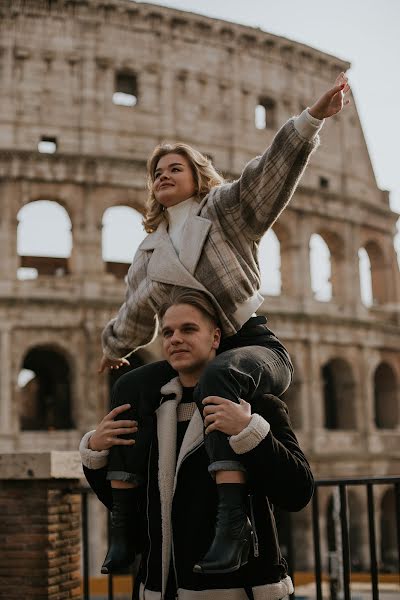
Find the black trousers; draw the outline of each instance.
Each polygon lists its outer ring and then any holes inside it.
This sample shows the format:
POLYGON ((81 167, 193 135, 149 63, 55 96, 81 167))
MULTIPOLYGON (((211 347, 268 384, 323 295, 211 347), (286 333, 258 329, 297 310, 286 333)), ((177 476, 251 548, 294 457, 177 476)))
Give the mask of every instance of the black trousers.
MULTIPOLYGON (((222 339, 217 357, 207 365, 194 391, 194 399, 202 415, 203 413, 202 401, 205 397, 213 395, 224 397, 239 404, 241 397, 250 403, 255 395, 269 393, 279 397, 288 387, 292 379, 293 367, 286 349, 267 327, 265 317, 251 317, 236 335, 222 339)), ((134 446, 113 446, 110 451, 107 478, 141 484, 145 477, 147 460, 154 423, 154 413, 160 403, 160 388, 177 374, 165 360, 140 367, 122 376, 115 384, 112 394, 112 407, 128 403, 132 405, 131 409, 120 415, 118 419, 133 419, 138 421, 138 432, 132 436, 136 441, 134 446)), ((226 434, 218 431, 214 431, 205 436, 205 447, 210 460, 210 473, 220 470, 244 470, 237 456, 231 448, 226 434)))

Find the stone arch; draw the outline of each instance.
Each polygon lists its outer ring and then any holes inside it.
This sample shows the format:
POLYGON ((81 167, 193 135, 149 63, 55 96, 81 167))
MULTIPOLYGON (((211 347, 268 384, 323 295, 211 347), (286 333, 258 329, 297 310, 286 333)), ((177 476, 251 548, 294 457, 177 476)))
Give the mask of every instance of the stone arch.
POLYGON ((332 300, 332 287, 331 276, 332 272, 331 259, 331 253, 328 245, 322 236, 318 233, 313 233, 310 238, 309 246, 310 252, 310 270, 312 291, 316 300, 325 302, 332 300))
POLYGON ((20 258, 17 276, 22 279, 35 278, 39 275, 51 275, 62 276, 69 273, 69 261, 72 249, 72 225, 70 217, 64 206, 59 201, 38 199, 27 203, 20 209, 17 215, 17 252, 20 258))
POLYGON ((107 272, 123 278, 126 274, 129 266, 138 247, 147 234, 144 230, 142 224, 142 214, 136 209, 124 204, 119 204, 108 207, 104 212, 102 219, 102 249, 103 259, 107 272))
POLYGON ((260 241, 259 246, 259 261, 261 277, 261 285, 260 289, 261 293, 268 295, 281 295, 281 259, 280 242, 278 237, 271 227, 264 235, 260 241))
POLYGON ((330 263, 331 267, 331 274, 330 278, 332 298, 335 299, 344 298, 344 285, 345 279, 344 275, 345 263, 345 247, 343 238, 335 232, 324 228, 317 231, 327 245, 329 250, 331 259, 330 263))
POLYGON ((380 522, 381 544, 380 550, 381 560, 381 570, 384 572, 397 572, 398 564, 397 530, 396 517, 396 507, 395 488, 391 486, 383 495, 381 501, 380 522))
POLYGON ((364 249, 368 256, 370 262, 371 268, 372 303, 376 305, 383 304, 387 301, 386 269, 386 262, 384 253, 380 244, 374 240, 368 240, 363 246, 364 249))
POLYGON ((399 422, 398 380, 394 369, 386 362, 381 362, 376 368, 373 375, 374 397, 374 418, 375 424, 378 429, 395 429, 399 422))
POLYGON ((294 366, 294 373, 292 383, 280 398, 287 404, 289 412, 290 420, 294 429, 302 429, 303 425, 303 414, 301 400, 301 394, 302 380, 301 375, 298 370, 297 366, 292 359, 294 366))
POLYGON ((372 306, 373 302, 372 275, 371 262, 368 253, 363 247, 358 250, 359 266, 360 292, 361 296, 361 300, 364 306, 368 307, 372 306))
POLYGON ((331 430, 351 430, 356 428, 355 399, 355 395, 356 387, 351 366, 347 361, 341 358, 333 358, 322 366, 321 371, 323 386, 324 418, 324 427, 331 430))
POLYGON ((54 345, 33 345, 24 355, 18 377, 18 391, 20 426, 22 430, 66 430, 74 428, 72 413, 72 386, 71 367, 66 354, 54 345))

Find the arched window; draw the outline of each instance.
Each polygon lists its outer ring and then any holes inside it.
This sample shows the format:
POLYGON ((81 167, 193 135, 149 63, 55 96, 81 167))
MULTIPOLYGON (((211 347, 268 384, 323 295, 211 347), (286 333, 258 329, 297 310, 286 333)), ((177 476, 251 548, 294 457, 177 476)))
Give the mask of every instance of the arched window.
POLYGON ((333 430, 348 430, 356 428, 355 407, 355 383, 350 365, 344 359, 333 359, 322 367, 323 396, 324 400, 324 411, 325 417, 324 424, 325 428, 333 430))
POLYGON ((102 223, 103 227, 102 232, 102 251, 103 259, 106 264, 106 270, 118 277, 124 277, 139 245, 147 235, 142 226, 142 215, 137 211, 127 206, 115 206, 107 209, 104 213, 102 223))
POLYGON ((268 129, 275 128, 276 124, 276 105, 275 101, 269 98, 264 97, 260 97, 258 103, 255 108, 255 127, 258 129, 268 129))
POLYGON ((22 430, 64 430, 73 428, 71 409, 71 378, 69 365, 63 354, 51 347, 33 347, 24 358, 18 378, 20 426, 22 430))
POLYGON ((383 304, 387 301, 387 288, 386 275, 385 258, 380 246, 374 241, 369 241, 364 245, 364 249, 368 257, 370 265, 370 281, 368 274, 368 264, 364 253, 361 253, 362 259, 367 266, 362 266, 365 271, 363 275, 364 279, 363 283, 361 280, 361 269, 360 272, 360 285, 364 284, 366 287, 365 296, 366 300, 365 303, 367 306, 383 304))
POLYGON ((115 86, 113 96, 113 103, 117 105, 131 107, 135 106, 138 101, 138 87, 137 76, 133 72, 124 70, 116 72, 115 77, 115 86))
POLYGON ((261 293, 268 295, 281 295, 281 265, 280 244, 276 235, 272 229, 269 229, 260 241, 259 248, 259 261, 261 276, 261 293))
POLYGON ((332 300, 332 291, 331 276, 332 272, 331 263, 331 254, 328 246, 322 237, 318 234, 313 234, 310 239, 310 264, 311 284, 315 299, 319 301, 326 302, 332 300))
POLYGON ((398 569, 398 555, 396 517, 396 503, 394 489, 389 489, 382 498, 381 507, 381 571, 388 573, 396 573, 398 569))
POLYGON ((396 376, 392 368, 386 363, 381 363, 374 372, 374 408, 375 424, 378 429, 392 429, 396 428, 399 420, 398 409, 398 402, 397 381, 396 376))
POLYGON ((72 243, 71 221, 67 212, 61 205, 54 201, 44 200, 38 200, 25 205, 19 212, 17 216, 18 221, 17 234, 17 251, 20 258, 20 265, 17 275, 18 279, 30 279, 42 275, 55 275, 59 276, 68 273, 68 259, 71 255, 72 243))
POLYGON ((367 252, 364 248, 360 248, 358 252, 359 260, 359 269, 360 285, 361 299, 363 304, 367 307, 372 306, 373 302, 372 284, 371 269, 371 263, 367 252))

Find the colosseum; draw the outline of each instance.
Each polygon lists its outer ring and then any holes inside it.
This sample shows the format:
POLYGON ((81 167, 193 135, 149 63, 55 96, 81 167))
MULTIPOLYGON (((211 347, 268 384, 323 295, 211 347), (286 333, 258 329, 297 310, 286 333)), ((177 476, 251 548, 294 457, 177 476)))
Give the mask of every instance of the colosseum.
MULTIPOLYGON (((46 449, 75 450, 83 432, 94 426, 108 408, 111 379, 96 373, 101 355, 100 334, 105 323, 114 315, 123 299, 128 262, 144 235, 139 226, 145 200, 145 162, 152 148, 162 140, 183 140, 208 154, 225 177, 236 178, 246 162, 270 143, 279 125, 308 105, 349 64, 318 50, 260 30, 163 7, 124 0, 0 0, 0 126, 1 254, 0 311, 1 359, 0 450, 4 453, 46 449), (106 250, 106 245, 124 235, 131 255, 123 260, 106 250), (65 242, 62 252, 54 252, 53 240, 65 242), (57 216, 50 228, 45 213, 57 216)), ((288 346, 295 365, 295 380, 285 396, 295 430, 318 478, 395 475, 400 468, 400 280, 394 244, 396 215, 390 211, 388 193, 378 189, 354 100, 344 113, 324 124, 321 147, 314 155, 291 204, 260 245, 267 257, 263 275, 264 311, 271 327, 288 346), (315 281, 315 263, 326 276, 321 289, 315 281)), ((391 570, 395 548, 395 500, 393 490, 383 485, 376 493, 380 562, 391 570)), ((366 503, 362 491, 355 487, 349 492, 350 538, 360 566, 368 564, 366 503)), ((299 569, 309 566, 311 533, 306 517, 299 515, 302 541, 299 569)), ((133 367, 160 357, 158 341, 134 355, 133 367)), ((321 492, 321 527, 327 527, 333 496, 325 487, 321 492)), ((100 527, 93 535, 93 543, 104 533, 100 527)))

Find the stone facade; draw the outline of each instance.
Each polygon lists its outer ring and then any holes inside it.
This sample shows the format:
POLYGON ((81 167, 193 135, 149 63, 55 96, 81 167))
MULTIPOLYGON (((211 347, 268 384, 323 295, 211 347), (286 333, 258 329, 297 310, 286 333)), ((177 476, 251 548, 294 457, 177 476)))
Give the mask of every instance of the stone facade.
MULTIPOLYGON (((107 208, 126 205, 142 213, 145 200, 145 162, 152 148, 162 140, 183 140, 211 156, 218 169, 228 177, 237 176, 246 162, 269 144, 278 126, 316 97, 350 64, 307 46, 251 28, 162 7, 123 0, 1 0, 0 5, 0 198, 0 354, 1 360, 0 451, 75 450, 82 433, 96 424, 108 406, 109 381, 96 373, 101 354, 100 332, 123 300, 125 266, 102 261, 102 219, 107 208), (73 243, 71 255, 63 259, 17 255, 18 211, 37 200, 50 200, 65 208, 70 220, 73 243), (18 376, 22 368, 34 370, 38 380, 18 388, 18 376), (18 267, 37 268, 38 277, 26 281, 16 278, 18 267), (265 107, 267 123, 259 130, 254 124, 255 106, 265 107), (32 407, 33 420, 25 422, 32 398, 42 402, 40 420, 32 407), (38 152, 40 143, 50 144, 55 153, 38 152)), ((286 396, 298 435, 318 477, 397 474, 400 466, 400 318, 400 281, 393 241, 396 217, 389 207, 388 193, 378 190, 354 100, 344 113, 324 124, 321 148, 315 153, 292 203, 273 228, 280 243, 282 295, 266 297, 262 310, 269 315, 271 327, 287 345, 295 363, 296 377, 286 396), (330 250, 332 295, 330 302, 319 302, 311 291, 309 241, 313 233, 321 235, 330 250), (371 264, 373 303, 367 308, 360 297, 358 249, 365 248, 371 264)), ((365 529, 365 502, 354 489, 354 505, 361 515, 360 527, 365 529)), ((159 356, 158 344, 140 353, 143 362, 159 356)), ((326 515, 330 496, 326 493, 321 508, 326 515)), ((375 499, 379 507, 388 501, 383 494, 375 499)))

